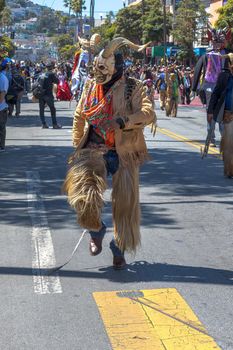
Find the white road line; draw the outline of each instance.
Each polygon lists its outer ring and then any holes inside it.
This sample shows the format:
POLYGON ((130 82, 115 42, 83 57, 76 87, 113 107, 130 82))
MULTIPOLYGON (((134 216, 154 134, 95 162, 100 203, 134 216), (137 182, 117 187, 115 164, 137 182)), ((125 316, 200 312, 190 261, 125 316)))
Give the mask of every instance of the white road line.
POLYGON ((56 263, 53 244, 50 230, 48 226, 48 223, 43 201, 40 192, 40 178, 38 173, 33 171, 27 171, 27 189, 28 209, 32 224, 32 267, 34 287, 34 292, 38 294, 47 294, 62 293, 62 289, 59 276, 55 272, 54 276, 48 276, 46 269, 56 266, 56 263))

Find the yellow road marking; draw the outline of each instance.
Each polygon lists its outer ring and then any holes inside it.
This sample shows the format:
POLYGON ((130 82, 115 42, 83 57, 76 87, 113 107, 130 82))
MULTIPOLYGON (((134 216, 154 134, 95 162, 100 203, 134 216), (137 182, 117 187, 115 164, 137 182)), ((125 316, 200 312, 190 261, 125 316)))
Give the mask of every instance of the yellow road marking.
POLYGON ((213 339, 207 333, 204 327, 192 310, 175 288, 170 288, 166 289, 145 290, 137 291, 105 292, 97 292, 93 293, 94 298, 98 307, 108 335, 110 339, 113 350, 213 350, 220 349, 213 339))
MULTIPOLYGON (((199 149, 200 152, 201 148, 204 149, 205 145, 197 141, 193 141, 181 135, 175 133, 163 128, 159 128, 158 126, 157 130, 161 133, 167 136, 190 145, 195 148, 199 149)), ((207 153, 220 157, 220 153, 219 152, 216 148, 212 147, 209 147, 209 152, 207 153)))

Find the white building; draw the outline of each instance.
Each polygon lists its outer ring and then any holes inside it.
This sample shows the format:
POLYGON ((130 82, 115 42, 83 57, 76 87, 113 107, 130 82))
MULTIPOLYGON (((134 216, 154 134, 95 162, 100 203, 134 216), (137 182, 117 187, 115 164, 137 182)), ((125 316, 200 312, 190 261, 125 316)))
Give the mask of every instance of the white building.
POLYGON ((136 5, 142 2, 142 0, 128 0, 128 6, 135 5, 136 5))

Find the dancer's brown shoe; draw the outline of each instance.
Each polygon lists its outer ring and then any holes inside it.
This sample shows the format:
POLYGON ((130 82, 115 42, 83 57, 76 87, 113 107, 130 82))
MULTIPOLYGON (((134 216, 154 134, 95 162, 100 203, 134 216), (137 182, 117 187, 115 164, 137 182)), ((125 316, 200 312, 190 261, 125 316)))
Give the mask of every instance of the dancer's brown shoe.
POLYGON ((120 270, 125 268, 126 266, 126 261, 124 257, 122 256, 114 256, 113 259, 113 268, 116 270, 120 270))
POLYGON ((106 226, 102 221, 102 227, 100 231, 98 232, 93 231, 89 231, 91 238, 90 237, 89 250, 91 255, 94 256, 95 256, 101 253, 102 249, 102 242, 106 232, 106 226))
POLYGON ((102 245, 103 237, 98 237, 100 238, 91 238, 90 241, 89 246, 90 254, 93 256, 95 256, 101 253, 102 249, 102 245))

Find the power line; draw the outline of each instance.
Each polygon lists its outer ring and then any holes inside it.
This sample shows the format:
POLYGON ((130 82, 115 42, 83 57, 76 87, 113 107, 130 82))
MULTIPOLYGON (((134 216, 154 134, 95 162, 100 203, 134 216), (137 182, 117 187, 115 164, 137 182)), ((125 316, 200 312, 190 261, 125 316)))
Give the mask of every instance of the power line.
POLYGON ((55 2, 55 0, 53 0, 51 6, 50 4, 51 9, 52 7, 55 2))

